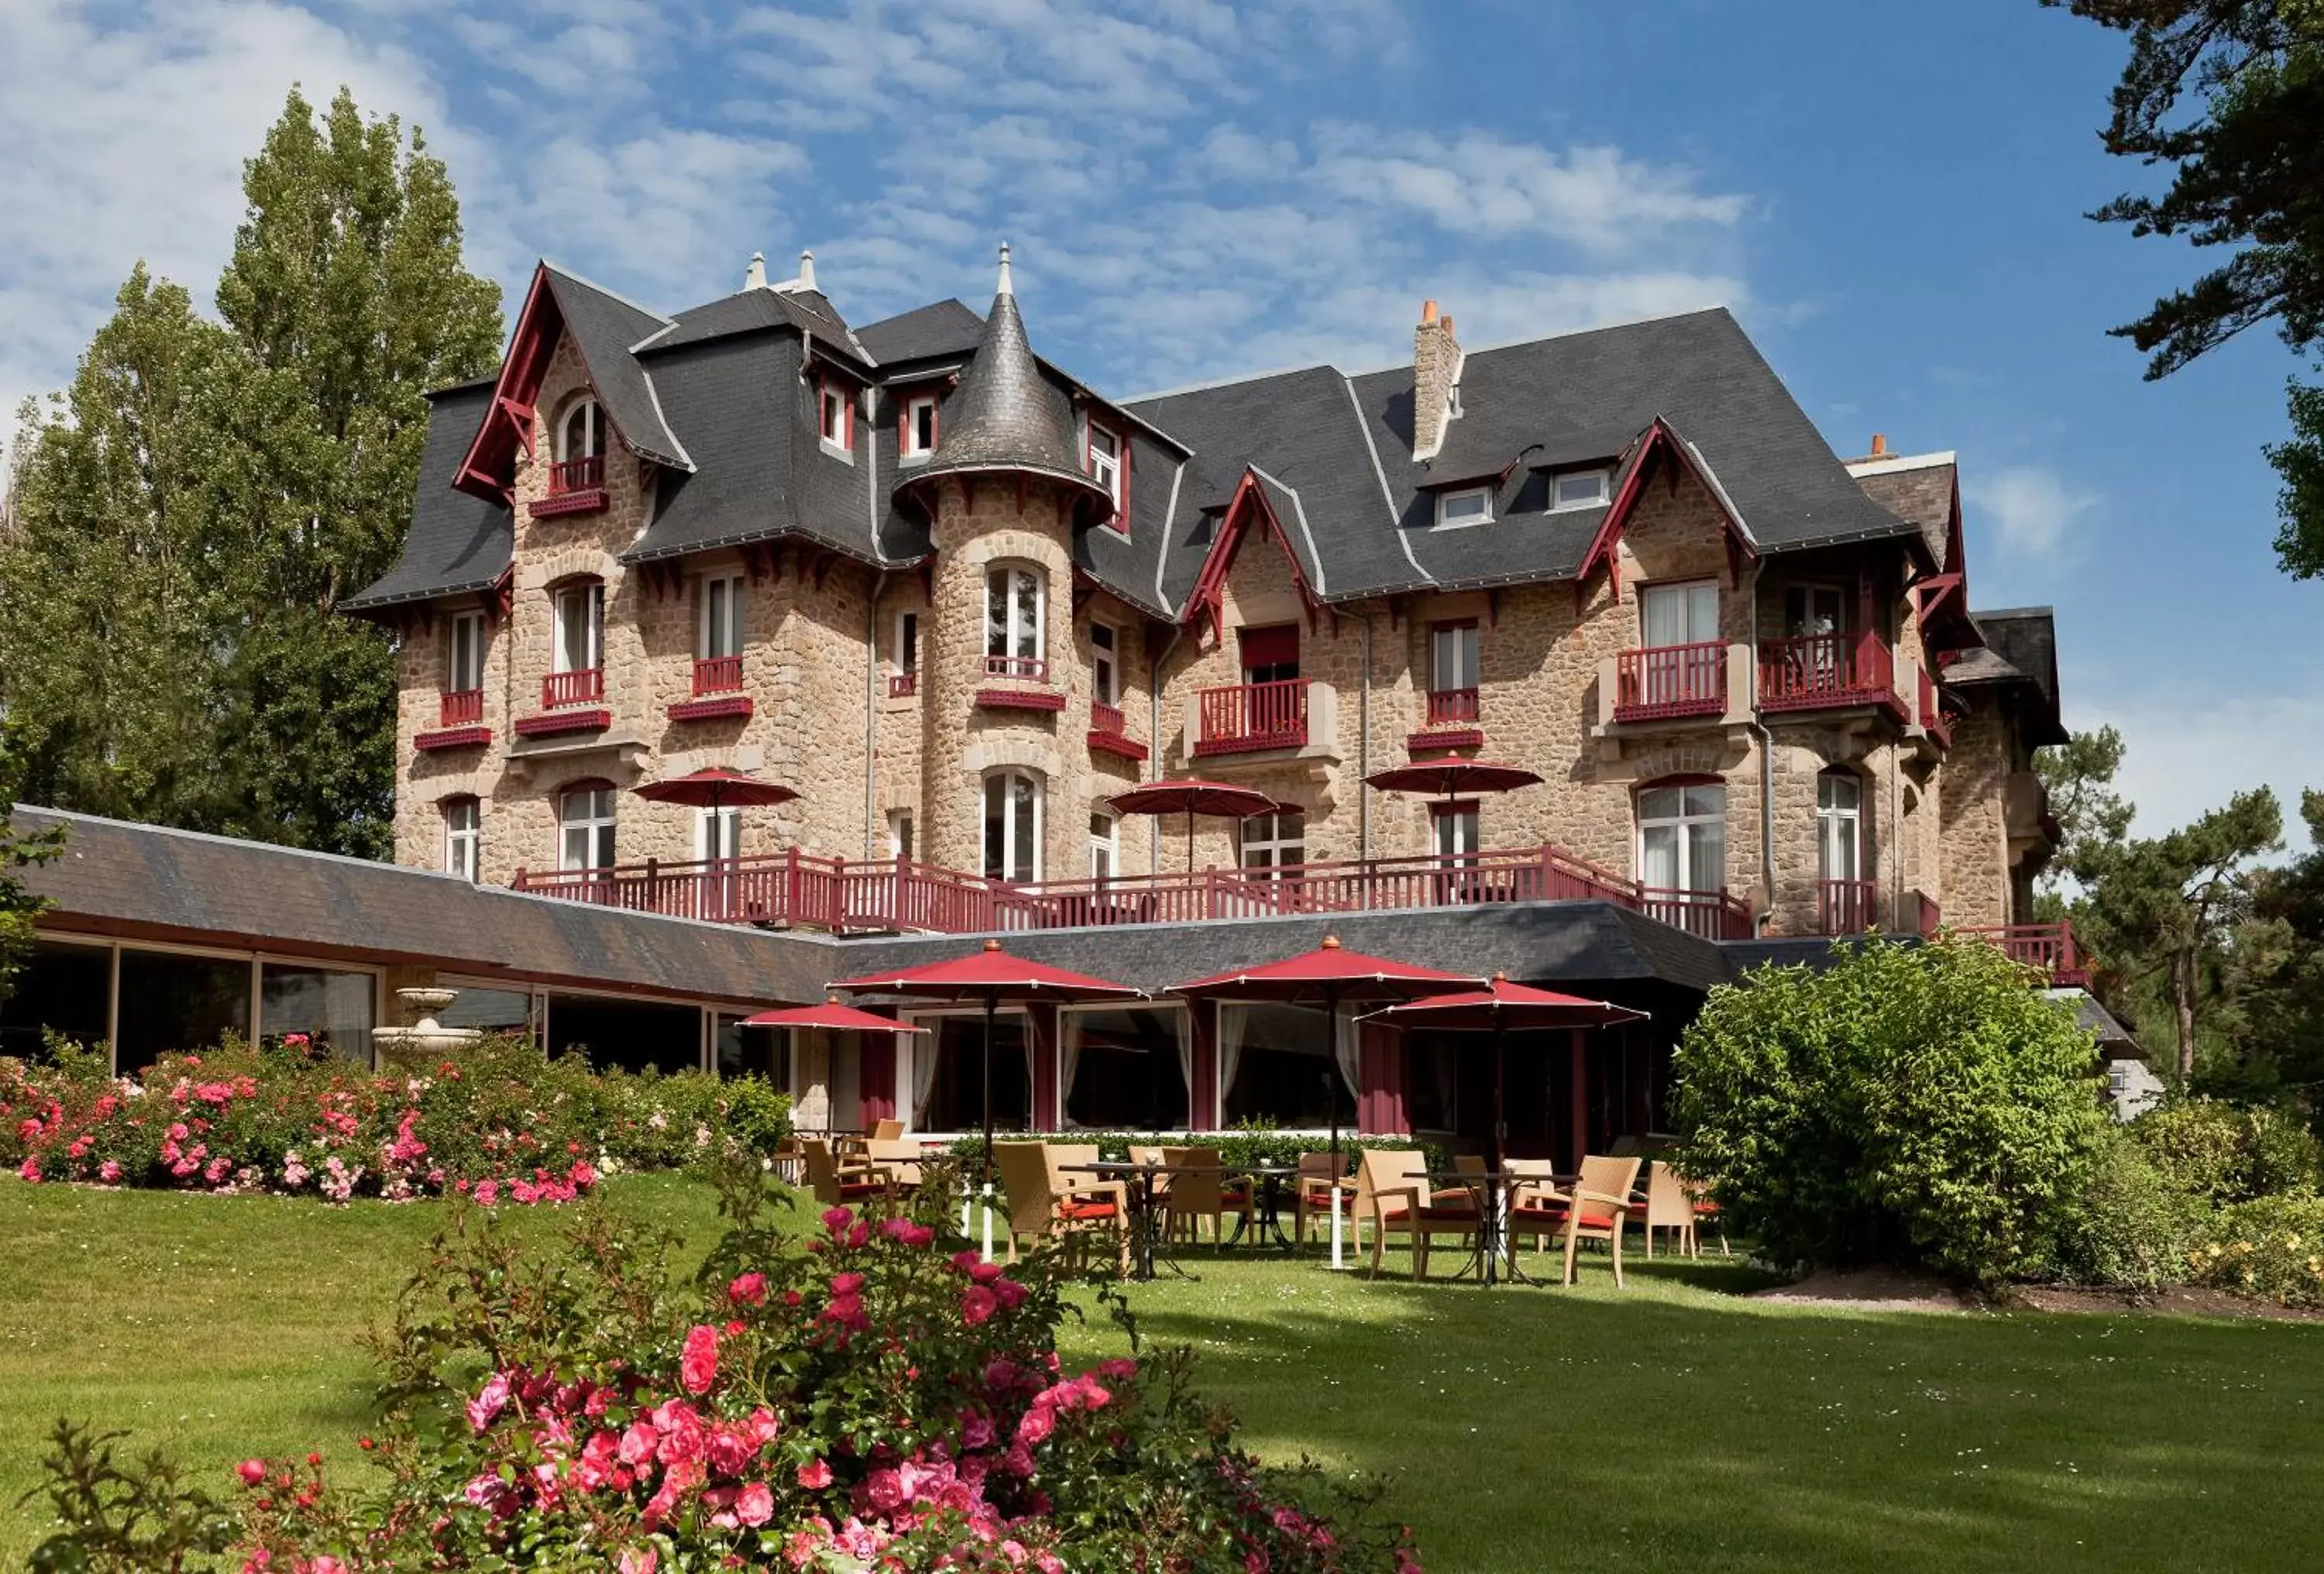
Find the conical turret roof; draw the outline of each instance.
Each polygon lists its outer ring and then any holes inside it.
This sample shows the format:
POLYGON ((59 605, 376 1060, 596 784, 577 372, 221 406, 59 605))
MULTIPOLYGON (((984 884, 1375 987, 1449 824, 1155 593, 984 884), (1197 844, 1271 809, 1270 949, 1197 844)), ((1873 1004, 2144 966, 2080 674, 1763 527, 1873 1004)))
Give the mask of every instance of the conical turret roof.
POLYGON ((915 468, 900 484, 912 487, 943 475, 967 473, 1010 473, 1046 476, 1079 485, 1109 516, 1113 505, 1107 489, 1084 473, 1074 443, 1073 413, 1066 394, 1044 376, 1034 355, 1013 294, 1008 245, 1001 246, 998 288, 976 350, 945 410, 937 447, 927 464, 915 468))

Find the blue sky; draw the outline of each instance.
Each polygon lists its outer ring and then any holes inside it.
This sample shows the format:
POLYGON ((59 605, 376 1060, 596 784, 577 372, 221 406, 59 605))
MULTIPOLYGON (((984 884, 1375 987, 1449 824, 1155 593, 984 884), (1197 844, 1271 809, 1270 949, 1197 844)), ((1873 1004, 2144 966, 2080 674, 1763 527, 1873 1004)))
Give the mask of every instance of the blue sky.
POLYGON ((0 399, 59 386, 138 256, 207 297, 239 215, 238 170, 294 78, 318 100, 346 81, 367 110, 401 112, 449 161, 466 205, 472 263, 516 291, 539 254, 667 308, 731 290, 753 249, 779 278, 812 245, 822 285, 856 321, 951 293, 982 306, 1004 235, 1037 344, 1117 393, 1326 358, 1352 370, 1406 359, 1419 299, 1438 298, 1471 345, 1721 302, 1731 305, 1836 448, 1960 452, 1978 605, 2055 604, 2070 724, 2122 726, 2144 829, 2180 821, 2253 782, 2324 786, 2324 587, 2292 584, 2273 567, 2273 478, 2258 447, 2281 434, 2288 354, 2261 335, 2158 385, 2106 330, 2192 271, 2193 254, 2080 216, 2142 174, 2104 157, 2094 135, 2125 49, 2119 39, 2027 0, 1737 5, 1700 0, 1401 6, 1380 0, 1162 0, 1139 7, 1027 0, 729 6, 576 0, 537 7, 410 0, 124 5, 0 0, 0 399))

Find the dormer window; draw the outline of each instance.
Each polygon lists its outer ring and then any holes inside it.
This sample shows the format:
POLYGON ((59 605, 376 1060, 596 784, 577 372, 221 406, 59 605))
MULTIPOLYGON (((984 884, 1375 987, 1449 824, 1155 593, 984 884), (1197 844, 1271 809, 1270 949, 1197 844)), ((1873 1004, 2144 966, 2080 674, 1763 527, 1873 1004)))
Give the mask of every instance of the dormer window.
POLYGON ((1492 516, 1490 488, 1474 487, 1443 492, 1437 497, 1435 526, 1440 529, 1462 527, 1490 522, 1492 516))
POLYGON ((825 380, 819 384, 818 407, 819 437, 825 451, 852 463, 853 458, 853 407, 846 387, 825 380))
POLYGON ((1552 479, 1551 511, 1591 508, 1604 506, 1610 499, 1610 470, 1600 467, 1557 473, 1552 479))
POLYGON ((1091 477, 1105 489, 1116 506, 1116 528, 1126 528, 1120 515, 1123 502, 1120 440, 1114 433, 1093 422, 1087 428, 1087 471, 1091 477))
POLYGON ((594 399, 585 399, 574 406, 567 414, 559 428, 557 456, 559 463, 600 456, 604 453, 605 429, 602 409, 594 399))
POLYGON ((938 400, 934 395, 918 395, 907 400, 900 426, 899 456, 906 460, 925 458, 935 451, 937 440, 938 400))

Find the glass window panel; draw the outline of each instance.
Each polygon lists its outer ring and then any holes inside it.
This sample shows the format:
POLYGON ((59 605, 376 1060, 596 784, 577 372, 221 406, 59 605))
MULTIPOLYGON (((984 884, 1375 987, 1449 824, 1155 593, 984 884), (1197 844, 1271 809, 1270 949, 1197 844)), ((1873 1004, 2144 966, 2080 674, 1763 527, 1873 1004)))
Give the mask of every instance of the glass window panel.
POLYGON ((0 1055, 38 1063, 45 1059, 45 1035, 51 1031, 84 1047, 103 1054, 107 1036, 111 979, 111 955, 108 948, 37 940, 14 977, 10 992, 0 999, 0 1055))
POLYGON ((530 991, 464 987, 452 980, 440 980, 442 987, 460 990, 454 1001, 435 1016, 440 1026, 481 1029, 486 1032, 529 1036, 536 1029, 535 998, 530 991))
POLYGON ((216 1047, 228 1033, 246 1039, 250 1033, 251 963, 246 961, 189 956, 124 949, 122 954, 119 999, 120 1046, 115 1066, 124 1074, 144 1070, 166 1052, 199 1052, 216 1047))
POLYGON ((1642 833, 1641 884, 1655 888, 1674 888, 1680 885, 1678 827, 1666 824, 1646 826, 1642 833))
POLYGON ((368 1064, 372 1058, 371 1030, 374 1024, 375 975, 266 962, 261 969, 261 1037, 272 1039, 291 1033, 305 1033, 337 1057, 368 1064))
POLYGON ((1185 1009, 1178 1006, 1072 1012, 1068 1019, 1075 1050, 1064 1100, 1065 1124, 1093 1129, 1151 1131, 1188 1128, 1191 1105, 1179 1046, 1185 1009))
POLYGON ((789 1032, 780 1028, 745 1026, 740 1015, 718 1014, 715 1018, 714 1068, 722 1079, 753 1075, 770 1082, 778 1091, 788 1091, 789 1084, 789 1032))
POLYGON ((1014 655, 1024 658, 1037 658, 1039 654, 1039 628, 1041 613, 1038 582, 1033 574, 1020 571, 1013 575, 1015 599, 1014 620, 1014 655))
POLYGON ((1229 1126, 1250 1122, 1271 1127, 1321 1129, 1328 1125, 1336 1101, 1343 1127, 1353 1122, 1353 1101, 1330 1051, 1328 1019, 1320 1008, 1259 1004, 1241 1013, 1240 1045, 1232 1082, 1223 1092, 1223 1113, 1229 1126))
MULTIPOLYGON (((918 1017, 917 1025, 933 1030, 937 1061, 926 1107, 909 1117, 917 1132, 966 1132, 981 1130, 984 1118, 984 1024, 982 1016, 945 1016, 918 1017)), ((991 1090, 993 1125, 1000 1130, 1021 1131, 1031 1125, 1031 1073, 1026 1048, 1027 1021, 1021 1010, 998 1012, 992 1023, 991 1090)))
POLYGON ((700 1068, 702 1058, 703 1012, 697 1007, 562 994, 549 997, 549 1048, 551 1054, 581 1054, 590 1065, 639 1072, 652 1068, 667 1073, 700 1068))
POLYGON ((1714 584, 1702 584, 1689 587, 1687 592, 1689 625, 1686 642, 1710 642, 1718 639, 1718 590, 1714 584))
POLYGON ((1654 788, 1639 794, 1639 814, 1642 820, 1671 819, 1679 813, 1683 798, 1683 788, 1654 788))

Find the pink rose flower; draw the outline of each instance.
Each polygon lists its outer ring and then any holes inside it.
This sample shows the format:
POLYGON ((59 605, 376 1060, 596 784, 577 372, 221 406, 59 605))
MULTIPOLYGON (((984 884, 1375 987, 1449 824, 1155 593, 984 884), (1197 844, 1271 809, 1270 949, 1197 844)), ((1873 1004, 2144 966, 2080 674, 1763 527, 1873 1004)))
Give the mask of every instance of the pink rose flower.
POLYGON ((255 1458, 244 1459, 236 1468, 237 1475, 245 1487, 255 1488, 264 1482, 267 1473, 267 1468, 263 1461, 255 1458))
POLYGON ((681 1383, 687 1393, 697 1395, 706 1393, 716 1378, 718 1334, 715 1328, 703 1325, 693 1328, 686 1338, 680 1369, 681 1383))
POLYGON ((1020 1418, 1016 1433, 1018 1441, 1029 1445, 1040 1443, 1052 1434, 1055 1423, 1055 1412, 1046 1404, 1036 1404, 1020 1418))
POLYGON ((990 1319, 999 1308, 999 1299, 992 1290, 980 1284, 972 1284, 963 1293, 961 1301, 963 1321, 970 1327, 976 1326, 990 1319))
POLYGON ((767 1292, 767 1283, 764 1274, 754 1271, 742 1275, 730 1283, 727 1291, 729 1301, 734 1304, 757 1306, 764 1303, 767 1292))
POLYGON ((496 1372, 465 1408, 473 1431, 482 1433, 507 1404, 511 1395, 511 1385, 505 1374, 496 1372))
POLYGON ((736 1517, 744 1526, 755 1528, 765 1523, 773 1516, 774 1504, 770 1489, 765 1482, 752 1482, 744 1486, 735 1500, 733 1509, 736 1517))
POLYGON ((816 1459, 799 1468, 796 1477, 801 1487, 809 1490, 821 1490, 829 1487, 833 1480, 833 1473, 827 1462, 821 1459, 816 1459))

